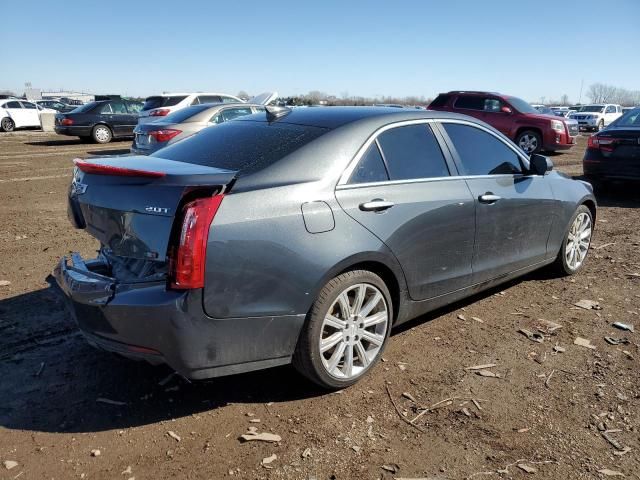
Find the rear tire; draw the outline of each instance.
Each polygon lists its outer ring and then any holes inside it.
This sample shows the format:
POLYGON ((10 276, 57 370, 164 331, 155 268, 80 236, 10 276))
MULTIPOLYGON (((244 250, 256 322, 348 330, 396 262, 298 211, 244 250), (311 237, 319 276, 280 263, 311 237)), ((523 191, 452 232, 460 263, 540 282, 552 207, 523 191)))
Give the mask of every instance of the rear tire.
POLYGON ((113 135, 111 130, 108 126, 100 124, 93 127, 92 132, 92 138, 96 143, 103 144, 109 143, 112 139, 113 135))
POLYGON ((303 327, 293 358, 293 365, 304 376, 325 389, 339 389, 347 387, 357 382, 375 365, 383 353, 392 326, 393 312, 390 294, 383 280, 374 273, 364 270, 354 270, 342 274, 334 278, 325 285, 314 302, 303 327))
POLYGON ((4 117, 0 122, 0 129, 4 132, 10 132, 14 130, 15 128, 15 124, 11 118, 7 117, 4 117))
POLYGON ((596 128, 596 131, 600 131, 604 129, 604 120, 600 120, 596 128))
POLYGON ((542 139, 539 133, 535 131, 531 130, 525 130, 518 135, 516 139, 516 143, 523 151, 529 155, 541 152, 542 146, 542 139))
POLYGON ((567 276, 575 274, 583 268, 589 249, 591 243, 593 228, 593 217, 589 208, 585 205, 580 205, 576 210, 565 233, 560 250, 553 266, 557 273, 567 276))

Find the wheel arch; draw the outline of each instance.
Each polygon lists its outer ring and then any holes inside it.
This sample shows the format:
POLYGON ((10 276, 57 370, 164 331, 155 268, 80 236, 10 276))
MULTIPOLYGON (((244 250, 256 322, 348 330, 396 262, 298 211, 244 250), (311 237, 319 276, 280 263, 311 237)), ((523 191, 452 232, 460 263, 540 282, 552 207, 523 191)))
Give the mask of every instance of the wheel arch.
POLYGON ((333 278, 348 271, 357 270, 367 270, 379 276, 385 283, 391 296, 393 312, 393 323, 395 323, 399 317, 401 308, 401 303, 403 296, 403 292, 407 290, 406 281, 404 274, 400 266, 395 259, 390 253, 386 255, 379 252, 364 252, 345 258, 331 268, 316 286, 309 309, 323 286, 333 278))
POLYGON ((595 224, 597 212, 596 204, 594 200, 590 198, 585 198, 587 199, 583 199, 580 205, 584 205, 590 210, 593 220, 594 224, 595 224))
POLYGON ((544 138, 543 133, 540 127, 534 126, 520 126, 516 131, 514 141, 517 141, 518 136, 524 132, 527 131, 533 131, 539 135, 542 142, 544 142, 544 138))

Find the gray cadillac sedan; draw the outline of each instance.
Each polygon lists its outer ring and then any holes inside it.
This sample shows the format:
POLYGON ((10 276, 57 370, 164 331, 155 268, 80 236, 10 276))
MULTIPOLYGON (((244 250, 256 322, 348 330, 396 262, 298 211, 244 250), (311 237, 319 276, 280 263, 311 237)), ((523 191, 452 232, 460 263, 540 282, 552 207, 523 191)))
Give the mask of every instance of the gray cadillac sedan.
POLYGON ((529 158, 507 138, 479 120, 444 112, 358 107, 288 109, 268 106, 267 111, 203 130, 199 134, 142 159, 134 156, 75 161, 74 177, 69 192, 69 216, 76 228, 83 228, 102 243, 97 258, 85 261, 77 253, 61 260, 54 273, 67 297, 81 330, 92 345, 151 363, 166 363, 187 378, 200 379, 293 363, 300 372, 326 389, 347 387, 362 378, 379 360, 394 325, 549 264, 561 274, 574 274, 584 266, 595 221, 596 203, 590 185, 552 170, 552 163, 540 154, 529 158))

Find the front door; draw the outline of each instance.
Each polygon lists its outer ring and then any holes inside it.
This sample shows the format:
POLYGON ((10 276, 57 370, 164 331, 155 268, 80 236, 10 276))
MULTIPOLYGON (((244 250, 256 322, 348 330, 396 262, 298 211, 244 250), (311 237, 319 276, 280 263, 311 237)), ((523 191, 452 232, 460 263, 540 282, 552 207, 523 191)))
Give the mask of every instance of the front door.
POLYGON ((547 242, 557 206, 546 177, 527 174, 527 160, 522 158, 515 147, 508 144, 488 130, 465 123, 444 122, 442 126, 450 144, 459 172, 465 178, 476 204, 476 229, 473 259, 474 283, 484 282, 542 261, 548 257, 547 242))
POLYGON ((28 111, 25 109, 23 107, 19 101, 10 101, 6 102, 4 107, 7 111, 14 123, 16 128, 30 126, 29 115, 28 111))
POLYGON ((454 168, 450 159, 446 159, 428 123, 394 126, 382 132, 371 142, 348 179, 336 189, 336 197, 345 212, 370 231, 386 244, 398 260, 405 274, 410 295, 415 300, 429 299, 462 288, 471 284, 475 217, 474 201, 464 180, 450 175, 454 168))

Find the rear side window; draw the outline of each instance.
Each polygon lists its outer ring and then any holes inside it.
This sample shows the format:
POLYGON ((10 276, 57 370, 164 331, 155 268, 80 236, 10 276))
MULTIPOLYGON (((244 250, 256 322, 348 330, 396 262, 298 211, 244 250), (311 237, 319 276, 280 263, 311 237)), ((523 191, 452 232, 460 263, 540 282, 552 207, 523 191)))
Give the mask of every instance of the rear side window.
POLYGON ((145 111, 162 107, 166 107, 175 106, 187 97, 186 95, 181 96, 153 96, 146 99, 142 108, 142 111, 145 111))
POLYGON ((136 102, 127 102, 127 109, 130 114, 137 114, 141 111, 142 105, 142 103, 136 102))
POLYGON ((356 168, 350 176, 348 183, 353 184, 376 182, 388 181, 389 179, 385 165, 376 142, 373 142, 370 146, 360 160, 356 168))
POLYGON ((504 143, 492 135, 480 129, 466 125, 450 123, 443 123, 444 127, 460 157, 462 175, 486 175, 509 174, 518 174, 522 172, 522 165, 518 155, 504 143))
POLYGON ((441 94, 434 100, 433 100, 429 106, 430 108, 433 107, 441 107, 445 106, 448 102, 450 98, 450 95, 442 94, 441 94))
POLYGON ((393 128, 382 133, 377 137, 391 180, 419 179, 449 176, 449 172, 441 149, 430 127, 425 124, 421 124, 393 128))
POLYGON ((222 102, 225 103, 238 103, 238 99, 230 97, 224 96, 222 96, 222 102))
POLYGON ((222 115, 225 121, 229 121, 239 117, 248 115, 252 114, 251 108, 227 108, 222 111, 222 115))
POLYGON ((476 110, 484 110, 485 103, 483 97, 475 96, 461 96, 456 99, 454 106, 456 108, 476 110))
POLYGON ((111 102, 111 107, 113 111, 114 114, 126 114, 128 113, 126 108, 123 102, 119 101, 115 101, 117 102, 111 102))
POLYGON ((295 125, 248 121, 235 121, 224 123, 214 128, 207 128, 192 137, 162 149, 151 156, 194 164, 210 166, 228 170, 239 171, 241 176, 256 172, 273 164, 327 132, 325 128, 295 125))
POLYGON ((106 103, 102 105, 99 111, 100 114, 112 114, 113 112, 112 108, 110 103, 106 103))
POLYGON ((195 106, 190 106, 176 111, 163 118, 163 123, 181 123, 187 120, 193 116, 202 112, 212 107, 205 105, 197 105, 195 106))
POLYGON ((19 109, 23 108, 20 102, 14 101, 10 101, 12 102, 8 102, 5 104, 5 108, 12 108, 19 109))

